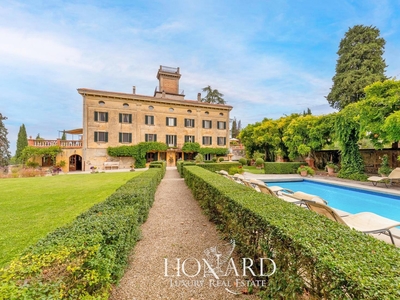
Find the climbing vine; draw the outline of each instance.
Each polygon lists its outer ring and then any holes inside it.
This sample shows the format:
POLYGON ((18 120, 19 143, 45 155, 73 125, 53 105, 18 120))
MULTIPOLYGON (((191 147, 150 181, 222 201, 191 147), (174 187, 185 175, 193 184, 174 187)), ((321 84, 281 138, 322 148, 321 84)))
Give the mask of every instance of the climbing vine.
POLYGON ((41 156, 41 157, 44 156, 51 157, 54 163, 57 160, 55 159, 58 154, 62 152, 62 151, 61 147, 57 146, 52 146, 43 148, 39 148, 30 146, 26 146, 22 151, 20 156, 23 162, 27 162, 29 159, 41 156))
POLYGON ((359 120, 360 108, 360 102, 356 103, 350 104, 337 114, 335 125, 336 136, 340 144, 341 152, 341 169, 338 174, 338 177, 359 180, 365 180, 363 159, 360 154, 358 145, 360 124, 359 120))
POLYGON ((183 153, 184 152, 199 152, 201 147, 200 148, 200 144, 196 142, 192 143, 193 142, 185 142, 182 148, 183 153))
POLYGON ((141 168, 145 167, 146 161, 146 153, 153 151, 166 151, 168 148, 165 143, 157 142, 142 142, 132 146, 128 146, 108 147, 107 151, 108 155, 115 157, 133 157, 135 160, 135 168, 141 168))

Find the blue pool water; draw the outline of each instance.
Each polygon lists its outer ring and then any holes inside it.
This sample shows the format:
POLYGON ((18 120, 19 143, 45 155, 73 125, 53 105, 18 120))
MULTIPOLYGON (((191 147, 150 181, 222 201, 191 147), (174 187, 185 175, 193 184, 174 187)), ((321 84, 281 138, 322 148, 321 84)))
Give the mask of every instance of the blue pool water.
POLYGON ((350 188, 305 180, 304 181, 292 182, 267 182, 268 185, 273 186, 275 185, 287 188, 293 191, 301 191, 319 196, 328 201, 328 205, 335 208, 354 214, 355 213, 369 211, 400 222, 400 197, 398 196, 372 192, 359 189, 350 188))

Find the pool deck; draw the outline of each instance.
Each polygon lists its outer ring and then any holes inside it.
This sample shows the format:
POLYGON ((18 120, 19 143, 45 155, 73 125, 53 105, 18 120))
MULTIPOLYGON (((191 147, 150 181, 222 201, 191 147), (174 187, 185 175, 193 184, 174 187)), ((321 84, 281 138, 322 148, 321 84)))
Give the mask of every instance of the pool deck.
MULTIPOLYGON (((304 178, 299 175, 295 174, 281 174, 277 175, 273 174, 254 174, 246 172, 243 174, 246 179, 257 179, 261 180, 278 182, 281 181, 301 181, 305 179, 316 182, 325 183, 342 186, 361 189, 374 192, 384 193, 389 195, 400 196, 400 186, 389 186, 387 189, 383 183, 378 184, 378 186, 374 186, 369 182, 356 182, 349 180, 340 179, 335 177, 320 176, 308 177, 304 178)), ((396 247, 400 247, 400 229, 394 227, 391 231, 395 241, 396 247)), ((390 237, 384 234, 370 234, 379 239, 391 244, 390 237)))

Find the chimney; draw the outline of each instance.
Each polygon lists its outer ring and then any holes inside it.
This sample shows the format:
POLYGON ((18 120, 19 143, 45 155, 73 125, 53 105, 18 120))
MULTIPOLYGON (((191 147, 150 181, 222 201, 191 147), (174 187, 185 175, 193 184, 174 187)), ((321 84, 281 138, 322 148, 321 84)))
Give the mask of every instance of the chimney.
POLYGON ((201 102, 201 93, 198 93, 197 96, 197 101, 200 102, 201 102))
POLYGON ((132 90, 134 95, 135 93, 136 95, 136 86, 133 86, 132 90))

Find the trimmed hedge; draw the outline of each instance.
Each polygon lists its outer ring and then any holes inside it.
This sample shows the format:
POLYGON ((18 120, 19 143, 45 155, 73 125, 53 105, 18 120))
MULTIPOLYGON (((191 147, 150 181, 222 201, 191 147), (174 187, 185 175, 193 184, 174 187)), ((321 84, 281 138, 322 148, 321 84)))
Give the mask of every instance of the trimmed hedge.
POLYGON ((198 166, 210 171, 213 172, 222 170, 229 171, 230 168, 235 167, 241 167, 241 164, 237 162, 222 162, 218 163, 212 163, 202 164, 198 164, 198 166))
POLYGON ((103 202, 95 205, 87 211, 78 216, 72 223, 58 229, 48 235, 33 246, 27 249, 21 257, 12 261, 6 268, 0 270, 0 299, 108 299, 111 285, 117 283, 124 273, 129 253, 140 237, 140 225, 146 220, 150 208, 154 200, 155 191, 165 172, 165 168, 153 168, 130 180, 118 189, 103 202))
POLYGON ((307 163, 305 162, 265 162, 264 165, 265 174, 295 174, 297 173, 297 169, 302 165, 307 165, 307 163))
POLYGON ((183 166, 189 166, 196 165, 196 163, 195 162, 183 161, 178 161, 177 164, 177 169, 181 177, 183 177, 183 166))
POLYGON ((350 229, 344 225, 332 221, 313 212, 276 198, 263 194, 244 186, 233 182, 219 175, 195 166, 184 167, 185 181, 211 220, 215 222, 226 238, 234 239, 239 250, 244 257, 252 258, 255 263, 259 257, 272 258, 276 264, 276 272, 268 278, 268 286, 261 294, 262 299, 298 299, 305 295, 311 299, 400 299, 400 253, 398 249, 363 233, 350 229))

